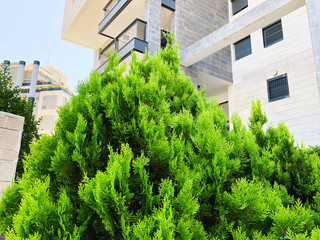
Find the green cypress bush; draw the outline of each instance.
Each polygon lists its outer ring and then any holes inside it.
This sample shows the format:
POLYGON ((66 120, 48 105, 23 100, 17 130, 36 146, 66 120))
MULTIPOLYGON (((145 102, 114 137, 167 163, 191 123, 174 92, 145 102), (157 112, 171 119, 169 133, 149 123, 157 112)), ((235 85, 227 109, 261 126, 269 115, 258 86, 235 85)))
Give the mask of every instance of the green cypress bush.
POLYGON ((198 91, 180 69, 177 45, 170 39, 172 43, 152 57, 147 54, 139 61, 133 52, 129 70, 120 64, 117 55, 109 55, 109 62, 102 77, 97 71, 92 73, 89 80, 78 85, 78 93, 72 100, 59 110, 59 118, 53 136, 44 136, 31 146, 31 151, 24 163, 25 173, 16 183, 6 189, 0 203, 0 232, 5 232, 7 239, 239 239, 317 239, 320 233, 318 229, 320 208, 319 181, 319 156, 313 151, 296 145, 284 124, 262 131, 267 118, 262 112, 259 101, 254 102, 248 129, 235 113, 232 118, 232 130, 228 131, 226 118, 217 101, 204 98, 204 91, 198 91))

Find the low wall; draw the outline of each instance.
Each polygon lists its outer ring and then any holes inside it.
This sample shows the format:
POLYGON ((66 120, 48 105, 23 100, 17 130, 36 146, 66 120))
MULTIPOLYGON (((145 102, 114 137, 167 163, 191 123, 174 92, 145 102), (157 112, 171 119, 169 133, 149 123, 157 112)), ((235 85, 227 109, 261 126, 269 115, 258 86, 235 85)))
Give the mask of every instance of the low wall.
POLYGON ((24 121, 24 117, 19 116, 12 114, 0 111, 0 199, 2 194, 2 190, 6 188, 12 181, 15 177, 16 167, 17 165, 20 148, 24 121))

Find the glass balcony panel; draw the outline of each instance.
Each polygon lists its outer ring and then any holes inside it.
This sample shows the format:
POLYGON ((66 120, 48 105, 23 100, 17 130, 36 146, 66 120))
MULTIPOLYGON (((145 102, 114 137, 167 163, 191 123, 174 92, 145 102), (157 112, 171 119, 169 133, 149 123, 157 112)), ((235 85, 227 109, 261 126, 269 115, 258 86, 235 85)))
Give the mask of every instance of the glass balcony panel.
POLYGON ((110 0, 106 6, 105 5, 104 12, 105 10, 104 16, 106 16, 115 6, 119 1, 120 0, 110 0))
POLYGON ((113 40, 109 45, 100 52, 100 61, 101 65, 97 69, 101 74, 103 73, 108 61, 107 52, 117 50, 119 55, 121 59, 123 59, 130 55, 131 51, 136 51, 142 53, 148 48, 148 44, 145 40, 145 29, 147 23, 140 19, 136 19, 121 33, 116 37, 116 45, 113 40))
POLYGON ((123 48, 126 44, 134 38, 140 39, 141 40, 145 40, 145 23, 140 21, 136 21, 134 24, 117 37, 118 44, 117 49, 119 50, 123 48))
POLYGON ((107 47, 103 49, 100 54, 100 61, 103 62, 107 61, 108 59, 107 53, 109 52, 113 53, 115 50, 115 44, 113 40, 109 45, 105 46, 107 47))

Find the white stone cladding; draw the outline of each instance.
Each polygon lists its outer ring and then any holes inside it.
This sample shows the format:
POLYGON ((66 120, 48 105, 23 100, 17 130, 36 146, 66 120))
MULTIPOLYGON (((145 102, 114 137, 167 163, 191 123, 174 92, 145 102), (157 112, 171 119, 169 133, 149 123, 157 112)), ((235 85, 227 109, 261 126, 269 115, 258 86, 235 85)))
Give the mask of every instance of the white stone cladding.
POLYGON ((320 102, 311 38, 308 20, 308 14, 305 6, 282 18, 282 24, 284 40, 283 40, 264 49, 262 30, 251 33, 251 38, 252 54, 236 61, 234 59, 234 49, 232 46, 233 70, 233 83, 229 88, 229 103, 230 113, 234 112, 238 112, 241 118, 246 121, 250 115, 251 100, 261 99, 262 107, 266 113, 269 120, 268 125, 272 124, 277 125, 280 121, 284 122, 299 144, 303 142, 306 145, 320 145, 320 102), (273 78, 276 71, 279 75, 287 73, 290 97, 269 103, 267 89, 267 79, 273 78))
POLYGON ((0 111, 0 199, 2 194, 2 190, 6 188, 14 180, 19 153, 24 122, 24 117, 0 111))

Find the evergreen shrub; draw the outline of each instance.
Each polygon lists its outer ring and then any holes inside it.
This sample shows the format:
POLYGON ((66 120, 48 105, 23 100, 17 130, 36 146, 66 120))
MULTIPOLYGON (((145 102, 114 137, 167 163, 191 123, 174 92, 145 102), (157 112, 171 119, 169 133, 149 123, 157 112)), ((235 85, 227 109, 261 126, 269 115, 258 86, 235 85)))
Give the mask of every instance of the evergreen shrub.
POLYGON ((314 151, 296 145, 286 126, 282 123, 277 127, 263 128, 267 120, 258 101, 254 102, 247 128, 236 113, 232 118, 232 130, 228 132, 226 117, 216 100, 204 98, 205 92, 196 90, 189 79, 180 69, 177 44, 171 38, 172 43, 152 57, 146 53, 140 61, 133 52, 129 70, 120 61, 118 55, 109 55, 109 61, 103 75, 93 71, 89 80, 78 85, 78 94, 59 111, 59 117, 53 136, 44 136, 33 145, 25 161, 25 173, 16 183, 6 189, 0 204, 0 229, 10 239, 174 239, 319 239, 320 234, 319 225, 320 201, 319 188, 320 158, 314 151))

